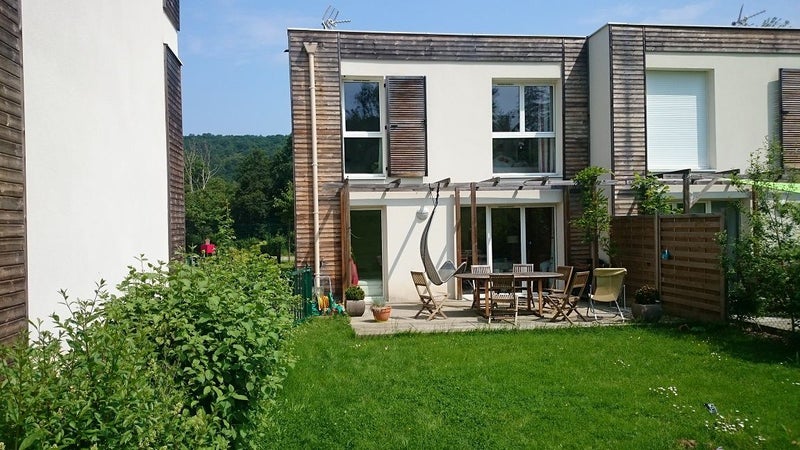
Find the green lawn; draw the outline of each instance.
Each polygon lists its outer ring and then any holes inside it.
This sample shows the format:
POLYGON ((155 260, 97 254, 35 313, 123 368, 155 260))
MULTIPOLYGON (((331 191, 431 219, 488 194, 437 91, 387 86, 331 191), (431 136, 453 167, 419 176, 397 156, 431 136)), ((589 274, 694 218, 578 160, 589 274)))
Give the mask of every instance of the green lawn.
POLYGON ((676 327, 600 327, 547 330, 404 335, 374 338, 355 338, 345 318, 320 318, 300 327, 292 341, 298 362, 291 371, 278 401, 262 421, 275 440, 264 444, 269 448, 517 448, 630 449, 711 448, 796 448, 800 439, 800 363, 797 351, 773 339, 753 338, 727 328, 680 330, 676 327), (720 412, 713 416, 703 404, 712 402, 720 412))

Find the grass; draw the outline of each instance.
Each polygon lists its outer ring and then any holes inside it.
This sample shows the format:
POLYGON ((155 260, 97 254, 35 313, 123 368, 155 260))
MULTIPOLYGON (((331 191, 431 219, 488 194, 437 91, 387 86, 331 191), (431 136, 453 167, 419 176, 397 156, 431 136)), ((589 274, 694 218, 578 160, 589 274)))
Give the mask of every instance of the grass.
POLYGON ((777 341, 749 336, 730 328, 680 330, 673 327, 598 327, 549 330, 402 335, 373 338, 355 338, 345 318, 317 319, 299 328, 293 342, 298 361, 284 384, 284 391, 262 422, 274 440, 264 446, 271 448, 551 448, 584 449, 792 448, 800 442, 800 365, 797 351, 777 341), (719 414, 711 414, 703 404, 714 403, 719 414))

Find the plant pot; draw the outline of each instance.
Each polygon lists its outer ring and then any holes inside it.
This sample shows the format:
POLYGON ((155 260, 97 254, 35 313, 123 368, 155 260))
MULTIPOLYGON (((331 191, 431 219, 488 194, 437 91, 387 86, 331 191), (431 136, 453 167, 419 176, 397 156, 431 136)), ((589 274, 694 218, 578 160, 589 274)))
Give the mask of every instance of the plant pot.
POLYGON ((358 317, 362 316, 365 310, 365 300, 346 300, 346 310, 349 316, 354 317, 358 317))
POLYGON ((659 321, 663 315, 662 304, 646 304, 642 305, 637 303, 633 303, 631 309, 634 319, 650 323, 655 323, 659 321))
POLYGON ((372 306, 371 309, 374 319, 379 322, 385 322, 389 320, 391 313, 392 309, 390 305, 387 305, 382 307, 378 307, 372 306))

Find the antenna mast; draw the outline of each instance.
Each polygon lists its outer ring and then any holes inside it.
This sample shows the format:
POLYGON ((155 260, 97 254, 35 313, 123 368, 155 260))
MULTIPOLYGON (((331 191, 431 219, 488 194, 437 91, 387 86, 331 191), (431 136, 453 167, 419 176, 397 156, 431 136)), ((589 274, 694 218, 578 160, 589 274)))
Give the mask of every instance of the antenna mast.
POLYGON ((338 20, 339 11, 335 8, 333 8, 330 4, 326 9, 326 10, 322 17, 322 27, 327 30, 336 28, 337 25, 341 23, 349 23, 351 20, 347 19, 338 20))
POLYGON ((743 16, 742 14, 744 5, 742 4, 740 8, 738 19, 731 23, 732 26, 751 26, 748 22, 750 19, 766 12, 766 10, 762 10, 748 16, 743 16))

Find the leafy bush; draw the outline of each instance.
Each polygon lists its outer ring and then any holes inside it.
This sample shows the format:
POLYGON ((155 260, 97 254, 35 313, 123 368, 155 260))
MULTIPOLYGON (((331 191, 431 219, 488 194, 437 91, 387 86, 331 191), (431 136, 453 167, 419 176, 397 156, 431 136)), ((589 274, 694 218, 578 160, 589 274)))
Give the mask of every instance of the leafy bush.
POLYGON ((658 290, 654 287, 648 285, 644 285, 635 291, 634 298, 635 296, 635 302, 641 305, 655 304, 660 302, 660 294, 658 290))
POLYGON ((275 260, 254 250, 223 249, 216 257, 202 259, 198 265, 175 264, 168 267, 163 264, 146 263, 146 270, 131 269, 127 278, 119 287, 126 293, 125 301, 115 303, 109 310, 109 318, 134 333, 141 333, 154 341, 157 358, 164 363, 178 367, 176 382, 187 390, 192 401, 189 406, 194 410, 201 410, 215 419, 214 425, 222 435, 231 440, 241 439, 252 407, 276 393, 291 361, 283 345, 294 320, 289 307, 295 299, 275 260))
POLYGON ((185 407, 189 400, 184 391, 174 384, 175 370, 153 358, 152 346, 143 335, 131 334, 103 320, 102 302, 109 301, 110 297, 101 282, 93 299, 72 301, 62 292, 66 303, 73 315, 65 320, 53 315, 57 334, 36 328, 37 339, 29 344, 29 336, 25 336, 12 346, 0 348, 0 376, 0 442, 12 448, 98 448, 152 448, 163 447, 206 448, 225 445, 224 440, 215 442, 205 414, 192 415, 185 407))
POLYGON ((25 338, 11 347, 0 347, 0 380, 0 443, 13 448, 91 448, 224 448, 249 440, 250 418, 260 410, 255 408, 278 392, 291 359, 283 347, 293 321, 288 307, 294 298, 275 261, 254 251, 221 251, 215 258, 204 258, 194 265, 175 263, 170 265, 142 263, 141 269, 132 269, 119 288, 120 296, 109 295, 101 282, 92 300, 71 301, 63 294, 72 314, 66 320, 53 315, 57 334, 41 331, 34 343, 25 338))
POLYGON ((347 300, 363 300, 365 297, 365 292, 360 286, 356 285, 350 285, 345 291, 344 295, 347 300))

